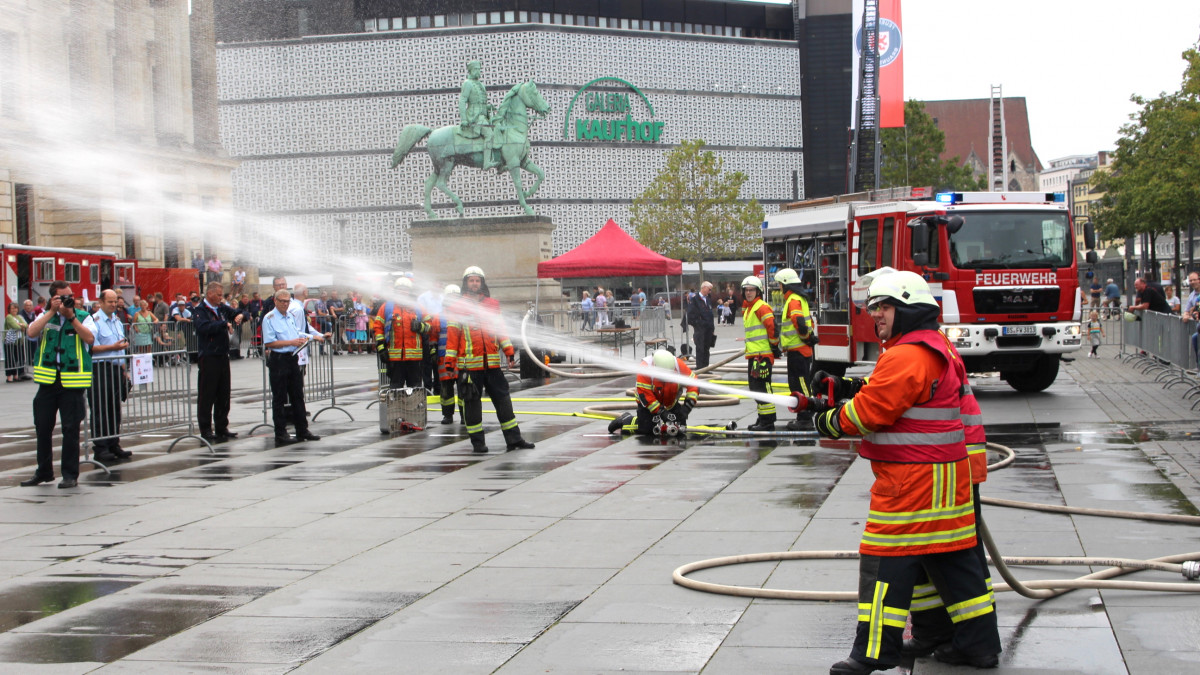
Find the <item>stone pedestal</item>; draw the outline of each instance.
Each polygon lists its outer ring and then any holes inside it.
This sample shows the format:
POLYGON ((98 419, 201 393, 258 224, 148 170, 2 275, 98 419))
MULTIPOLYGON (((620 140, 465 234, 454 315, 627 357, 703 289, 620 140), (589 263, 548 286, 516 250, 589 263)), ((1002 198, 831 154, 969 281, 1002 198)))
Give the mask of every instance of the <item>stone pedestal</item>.
MULTIPOLYGON (((434 280, 441 286, 450 283, 461 284, 463 271, 469 266, 478 266, 485 272, 487 284, 492 297, 500 301, 506 312, 521 312, 538 296, 537 264, 552 258, 552 234, 554 226, 549 216, 520 216, 453 218, 411 221, 409 227, 414 275, 421 281, 434 280)), ((556 302, 561 298, 561 284, 552 279, 544 279, 541 283, 541 299, 556 302)))

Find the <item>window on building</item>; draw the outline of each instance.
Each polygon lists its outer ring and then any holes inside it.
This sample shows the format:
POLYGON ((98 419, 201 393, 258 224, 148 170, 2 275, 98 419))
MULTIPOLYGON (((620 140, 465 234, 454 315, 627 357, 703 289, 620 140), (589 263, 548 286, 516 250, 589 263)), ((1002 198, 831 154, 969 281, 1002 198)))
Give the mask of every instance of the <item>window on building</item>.
POLYGON ((442 27, 446 26, 446 15, 434 15, 432 18, 432 23, 434 28, 442 27))
POLYGON ((0 70, 0 115, 11 118, 19 117, 17 95, 17 81, 16 74, 20 68, 17 34, 10 31, 0 31, 0 63, 6 64, 0 70))
POLYGON ((487 25, 487 12, 479 12, 474 15, 474 25, 487 25))
POLYGON ((504 11, 504 23, 516 23, 516 11, 504 11))
POLYGON ((518 22, 523 23, 529 23, 529 12, 525 11, 519 11, 518 14, 518 22))
POLYGON ((386 18, 378 18, 375 20, 376 26, 376 30, 382 31, 389 30, 390 26, 390 19, 386 18))
POLYGON ((598 22, 597 21, 597 17, 591 16, 587 16, 587 25, 591 27, 596 27, 598 22))
POLYGON ((501 23, 501 12, 497 11, 489 13, 489 24, 497 24, 501 23))
POLYGON ((14 207, 16 243, 22 245, 31 245, 31 225, 30 221, 32 190, 28 184, 14 183, 14 207))
POLYGON ((651 30, 656 31, 662 31, 662 22, 658 21, 652 21, 651 24, 651 30))
POLYGON ((551 23, 560 25, 564 23, 564 19, 563 14, 556 13, 552 15, 553 17, 551 23))
POLYGON ((630 20, 628 19, 621 19, 620 22, 620 28, 625 29, 629 29, 630 27, 630 20))
POLYGON ((419 17, 407 17, 405 20, 405 28, 410 29, 416 29, 419 25, 419 17))
POLYGON ((364 32, 373 32, 377 30, 377 19, 365 19, 364 22, 364 32))
POLYGON ((609 20, 607 17, 599 17, 597 23, 598 27, 607 28, 609 20))
POLYGON ((428 16, 423 16, 419 18, 419 28, 431 28, 433 24, 432 21, 432 17, 428 16))

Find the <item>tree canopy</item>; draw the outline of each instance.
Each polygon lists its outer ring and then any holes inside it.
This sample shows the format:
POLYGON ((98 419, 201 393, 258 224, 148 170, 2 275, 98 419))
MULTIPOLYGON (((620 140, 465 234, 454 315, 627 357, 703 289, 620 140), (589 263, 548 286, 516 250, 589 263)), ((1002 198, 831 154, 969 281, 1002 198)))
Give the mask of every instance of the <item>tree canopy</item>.
POLYGON ((1132 95, 1131 100, 1142 108, 1121 128, 1111 172, 1095 172, 1089 181, 1094 189, 1105 193, 1089 211, 1102 239, 1128 238, 1145 233, 1152 237, 1181 228, 1200 220, 1200 52, 1194 47, 1181 54, 1186 65, 1180 90, 1172 94, 1163 93, 1152 99, 1132 95))
POLYGON ((945 135, 936 125, 921 101, 910 100, 905 103, 905 127, 881 129, 881 187, 912 186, 931 186, 937 191, 986 190, 986 179, 975 180, 970 167, 960 166, 961 158, 957 157, 944 161, 939 158, 945 147, 945 135))
POLYGON ((764 218, 763 210, 755 199, 743 200, 739 193, 747 178, 742 172, 724 172, 722 159, 704 148, 706 142, 698 139, 684 142, 667 153, 665 166, 641 195, 633 201, 631 222, 641 243, 659 253, 688 262, 699 263, 701 281, 704 277, 703 262, 714 259, 750 255, 761 247, 761 224, 764 218))

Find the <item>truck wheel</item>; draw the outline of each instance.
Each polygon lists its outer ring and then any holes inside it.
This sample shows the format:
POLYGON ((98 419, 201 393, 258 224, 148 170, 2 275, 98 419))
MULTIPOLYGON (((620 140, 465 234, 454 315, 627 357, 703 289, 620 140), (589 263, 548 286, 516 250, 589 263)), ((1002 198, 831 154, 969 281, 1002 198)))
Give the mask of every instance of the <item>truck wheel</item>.
POLYGON ((1055 380, 1059 372, 1060 360, 1059 355, 1043 355, 1037 359, 1035 367, 1029 371, 1017 372, 1001 372, 1001 377, 1006 380, 1011 387, 1018 391, 1026 393, 1040 392, 1048 388, 1055 380))

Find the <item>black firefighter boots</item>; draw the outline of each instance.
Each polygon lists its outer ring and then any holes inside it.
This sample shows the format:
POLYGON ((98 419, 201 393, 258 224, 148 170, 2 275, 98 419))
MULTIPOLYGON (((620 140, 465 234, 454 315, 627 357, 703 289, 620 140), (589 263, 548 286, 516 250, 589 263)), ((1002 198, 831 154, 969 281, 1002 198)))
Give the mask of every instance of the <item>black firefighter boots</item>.
POLYGON ((612 420, 608 426, 608 432, 609 434, 621 432, 623 428, 633 422, 633 415, 630 413, 624 413, 612 420))
POLYGON ((951 641, 952 636, 934 639, 916 637, 904 640, 902 644, 901 651, 901 656, 914 658, 928 656, 934 652, 936 648, 951 641))
POLYGON ((469 434, 473 452, 478 453, 488 453, 489 449, 486 444, 483 432, 469 434))
POLYGON ((747 430, 752 431, 774 431, 776 418, 773 414, 768 416, 759 416, 755 423, 747 427, 747 430))
POLYGON ((788 422, 786 426, 786 430, 791 431, 810 431, 815 429, 813 422, 812 414, 807 412, 798 414, 796 419, 788 422))
POLYGON ((505 439, 507 450, 510 451, 522 449, 533 449, 536 445, 523 439, 519 427, 514 427, 503 431, 503 435, 505 439))
POLYGON ((944 644, 937 647, 933 653, 935 659, 940 662, 953 665, 970 665, 976 668, 983 669, 997 668, 999 661, 999 654, 969 655, 958 650, 951 644, 944 644))
POLYGON ((881 669, 874 666, 860 662, 852 658, 848 658, 835 664, 829 670, 830 675, 867 675, 881 669))

